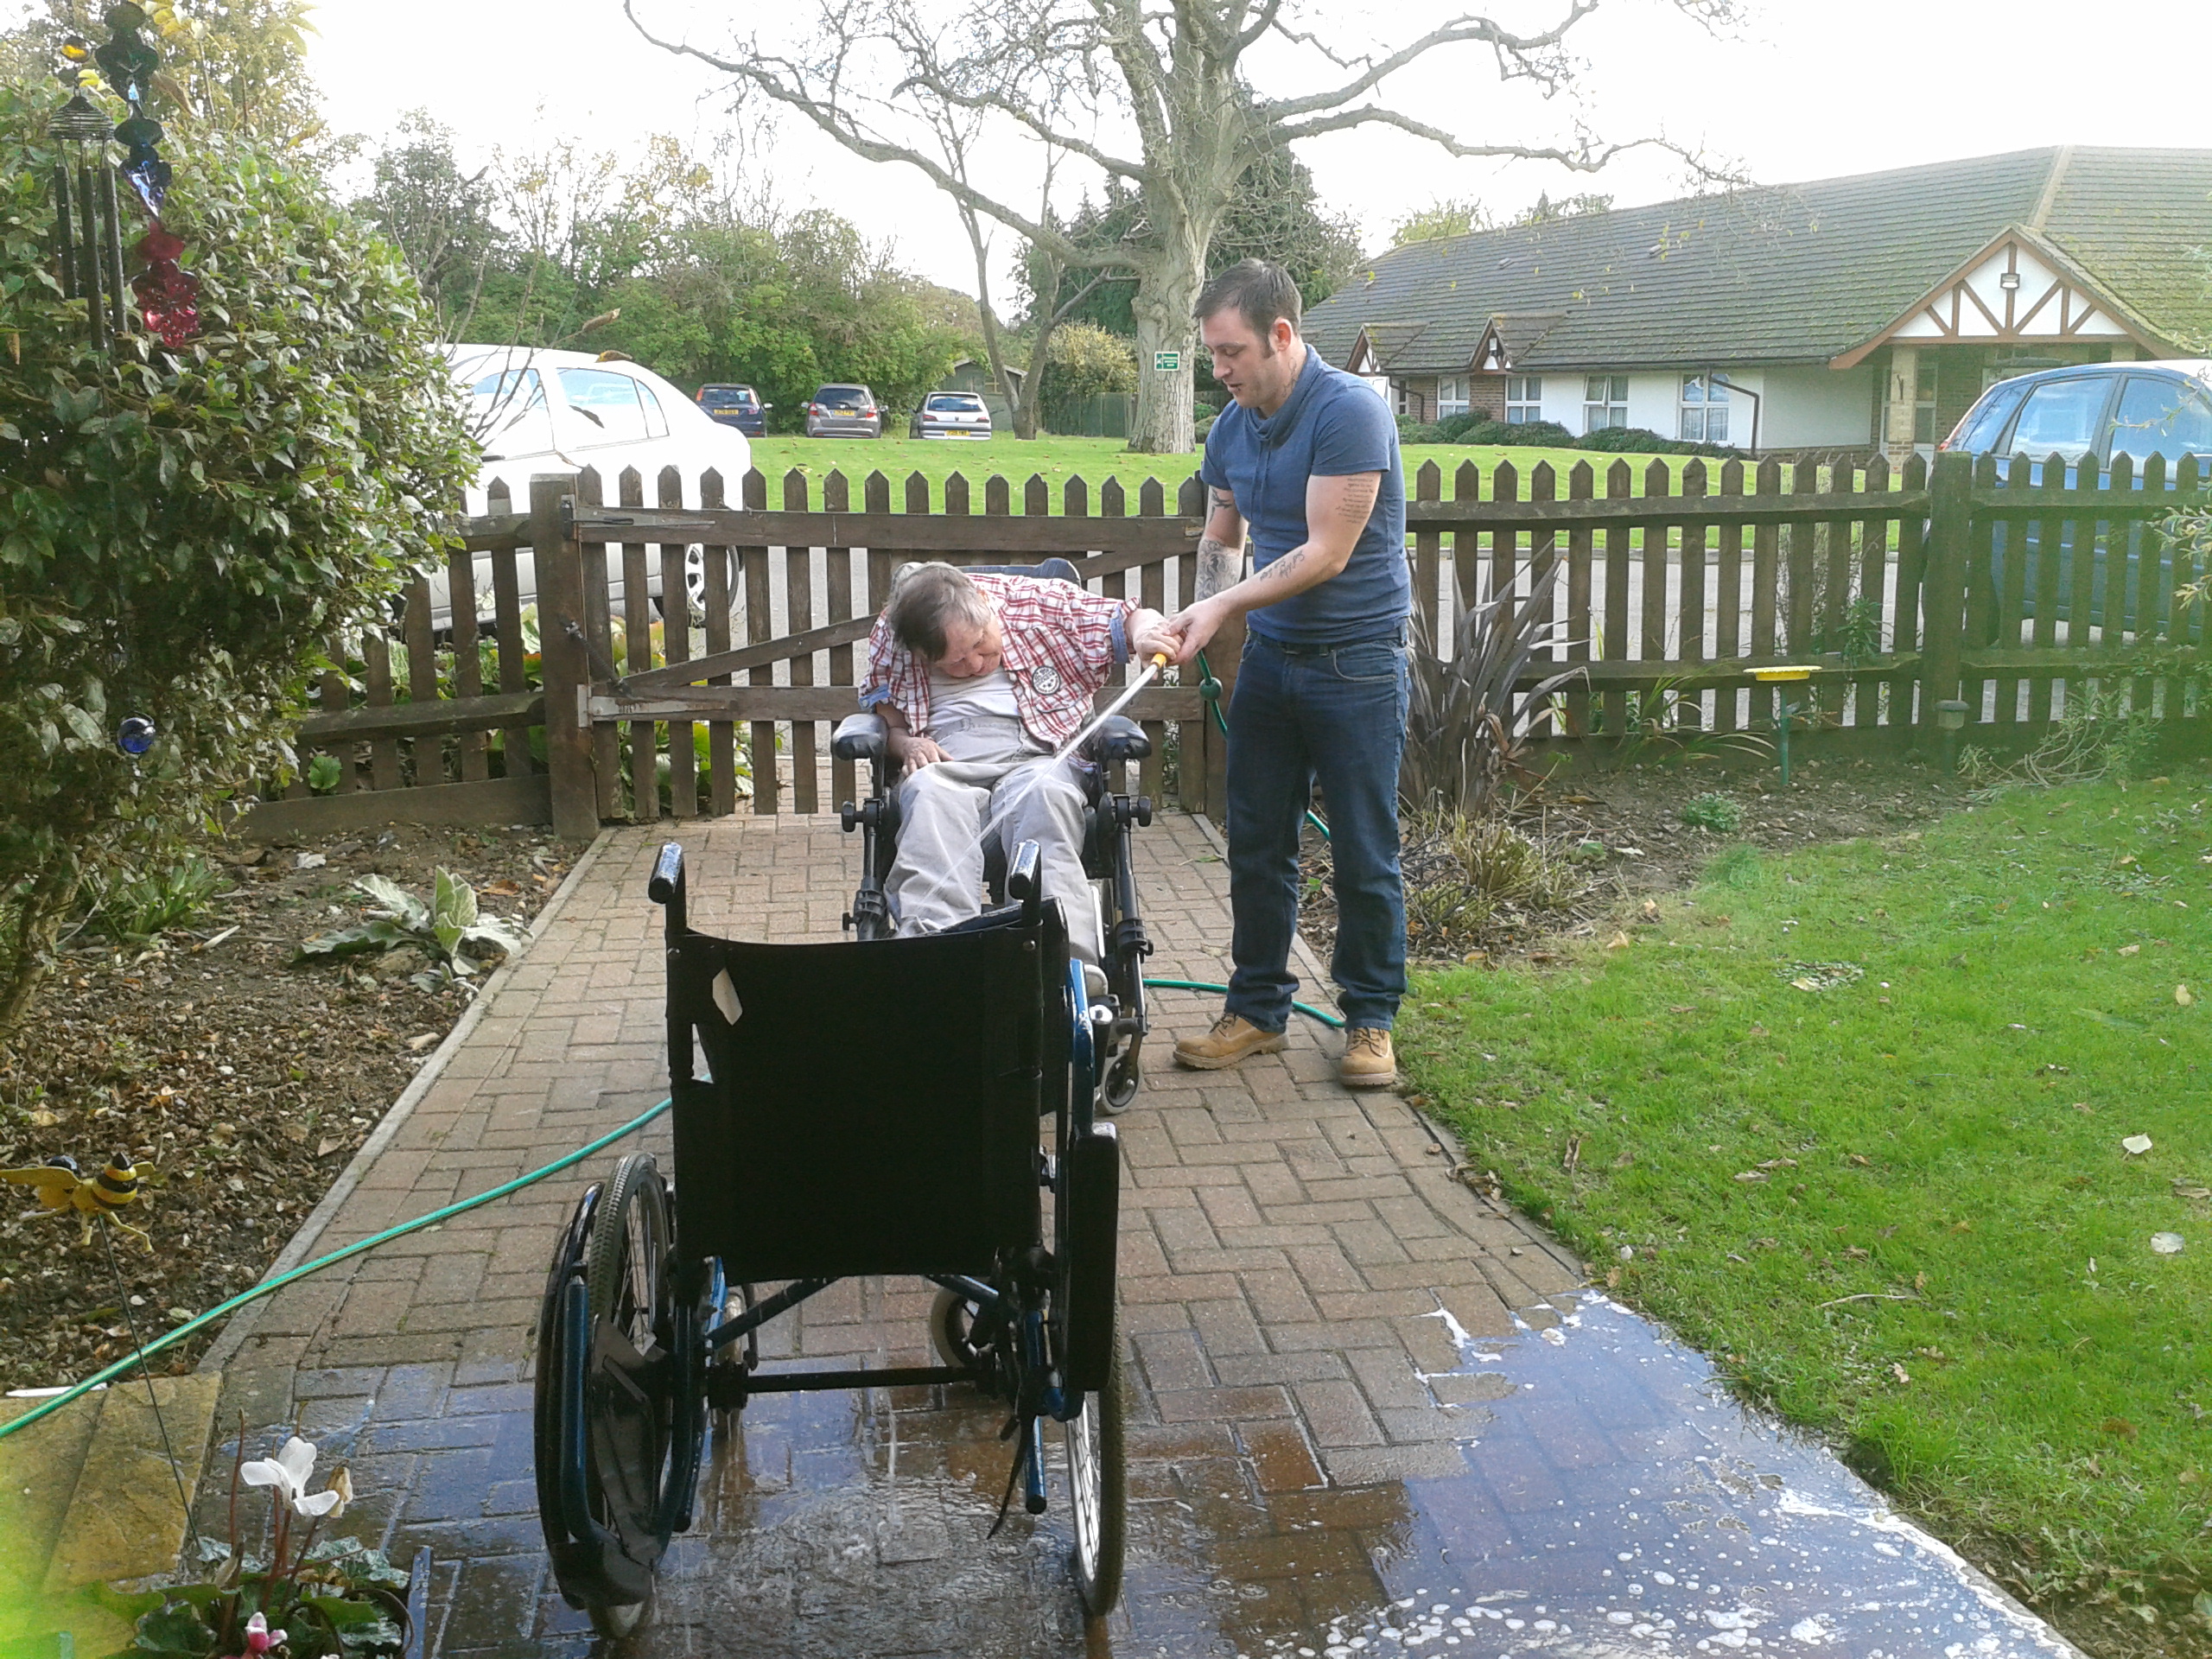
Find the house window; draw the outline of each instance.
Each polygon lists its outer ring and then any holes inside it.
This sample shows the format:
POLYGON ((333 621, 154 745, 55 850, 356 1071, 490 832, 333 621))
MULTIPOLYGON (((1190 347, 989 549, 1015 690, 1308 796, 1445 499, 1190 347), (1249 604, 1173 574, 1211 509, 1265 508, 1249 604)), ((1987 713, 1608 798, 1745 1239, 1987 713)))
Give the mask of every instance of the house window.
POLYGON ((1938 364, 1933 351, 1923 350, 1918 355, 1916 365, 1914 438, 1916 446, 1931 446, 1936 442, 1938 394, 1938 364))
POLYGON ((1505 406, 1505 422, 1509 424, 1529 423, 1541 419, 1541 377, 1530 375, 1510 375, 1506 378, 1505 406))
POLYGON ((1725 376, 1714 373, 1685 376, 1681 381, 1678 435, 1681 440, 1724 444, 1728 442, 1728 385, 1725 376))
POLYGON ((1436 417, 1438 421, 1468 413, 1470 408, 1469 378, 1463 376, 1440 378, 1438 384, 1436 417))
POLYGON ((1584 410, 1585 431, 1592 431, 1605 428, 1624 428, 1629 423, 1627 405, 1629 378, 1626 375, 1593 375, 1586 378, 1584 410))

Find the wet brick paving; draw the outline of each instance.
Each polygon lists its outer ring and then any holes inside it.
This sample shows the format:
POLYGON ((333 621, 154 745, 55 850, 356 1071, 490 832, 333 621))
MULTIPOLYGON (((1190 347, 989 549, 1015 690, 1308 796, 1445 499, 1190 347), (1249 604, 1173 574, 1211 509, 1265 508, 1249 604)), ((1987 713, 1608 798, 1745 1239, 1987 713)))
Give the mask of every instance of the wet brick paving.
MULTIPOLYGON (((2019 1659, 2073 1651, 1944 1548, 1897 1517, 1828 1455, 1744 1415, 1701 1360, 1586 1286, 1578 1264, 1528 1222, 1452 1179, 1448 1153, 1400 1097, 1351 1096, 1332 1081, 1333 1039, 1301 1024, 1288 1051, 1220 1075, 1156 1069, 1124 1126, 1123 1319, 1132 1357, 1131 1547, 1124 1607, 1087 1629, 1067 1579, 1064 1507, 989 1531, 1008 1468, 993 1409, 959 1389, 761 1397, 716 1430, 694 1528, 671 1548, 651 1617, 624 1649, 642 1656, 1166 1656, 1624 1655, 1766 1650, 1878 1659, 2019 1659)), ((382 1542, 403 1562, 423 1544, 435 1551, 431 1651, 448 1659, 589 1652, 594 1638, 550 1586, 531 1484, 530 1328, 556 1231, 593 1170, 578 1169, 281 1292, 228 1344, 222 1422, 297 1428, 352 1467, 357 1500, 340 1529, 382 1542)), ((605 837, 534 946, 314 1243, 318 1253, 531 1168, 631 1117, 665 1092, 657 912, 642 891, 656 835, 640 829, 605 837)), ((830 819, 760 817, 687 828, 697 926, 753 938, 835 938, 855 854, 830 819)), ((1224 978, 1226 876, 1207 827, 1169 814, 1139 838, 1156 977, 1224 978)), ((918 1281, 851 1280, 767 1328, 762 1351, 823 1363, 924 1363, 928 1292, 918 1281)), ((1159 993, 1154 1054, 1212 1015, 1211 998, 1159 993)), ((203 1485, 201 1524, 219 1527, 219 1476, 203 1485)), ((664 1125, 636 1140, 667 1160, 664 1125)))

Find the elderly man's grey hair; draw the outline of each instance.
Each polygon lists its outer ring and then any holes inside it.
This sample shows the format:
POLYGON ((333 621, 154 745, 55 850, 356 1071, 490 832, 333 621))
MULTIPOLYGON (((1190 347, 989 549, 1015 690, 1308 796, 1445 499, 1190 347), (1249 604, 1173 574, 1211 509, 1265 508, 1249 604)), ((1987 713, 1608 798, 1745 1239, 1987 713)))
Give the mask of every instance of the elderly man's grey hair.
POLYGON ((884 613, 896 641, 924 662, 937 663, 947 655, 946 624, 957 620, 979 629, 987 626, 994 615, 988 599, 961 569, 940 561, 911 565, 899 575, 884 613))

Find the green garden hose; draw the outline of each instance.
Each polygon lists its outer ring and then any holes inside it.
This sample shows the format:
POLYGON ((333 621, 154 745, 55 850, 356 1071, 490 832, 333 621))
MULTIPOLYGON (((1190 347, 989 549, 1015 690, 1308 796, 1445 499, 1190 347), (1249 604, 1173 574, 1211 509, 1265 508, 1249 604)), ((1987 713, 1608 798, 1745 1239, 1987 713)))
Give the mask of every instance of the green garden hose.
MULTIPOLYGON (((545 1166, 486 1191, 382 1230, 257 1285, 188 1320, 0 1427, 0 1440, 14 1434, 181 1342, 198 1330, 313 1274, 389 1243, 503 1198, 579 1163, 651 1123, 669 1109, 671 1101, 666 1097, 631 1121, 545 1166)), ((1142 982, 1148 988, 1226 993, 1223 984, 1175 979, 1147 979, 1142 982)), ((1333 1029, 1343 1029, 1344 1020, 1310 1006, 1294 1002, 1293 1009, 1333 1029)))
MULTIPOLYGON (((1142 982, 1146 988, 1226 993, 1228 988, 1224 984, 1176 979, 1147 979, 1142 982)), ((1291 1006, 1294 1011, 1315 1020, 1333 1030, 1344 1029, 1344 1020, 1306 1004, 1294 1001, 1291 1006)))
MULTIPOLYGON (((1222 688, 1220 683, 1211 673, 1205 652, 1201 649, 1197 655, 1197 662, 1201 672, 1200 695, 1212 714, 1215 722, 1224 738, 1229 735, 1226 722, 1219 705, 1222 688)), ((1309 808, 1304 817, 1327 841, 1332 839, 1327 823, 1309 808)))
POLYGON ((668 1109, 671 1102, 665 1098, 626 1124, 546 1166, 466 1199, 460 1200, 412 1220, 395 1225, 257 1285, 197 1316, 10 1422, 0 1425, 0 1440, 13 1434, 184 1339, 194 1332, 309 1274, 385 1243, 493 1201, 575 1165, 652 1122, 668 1109))

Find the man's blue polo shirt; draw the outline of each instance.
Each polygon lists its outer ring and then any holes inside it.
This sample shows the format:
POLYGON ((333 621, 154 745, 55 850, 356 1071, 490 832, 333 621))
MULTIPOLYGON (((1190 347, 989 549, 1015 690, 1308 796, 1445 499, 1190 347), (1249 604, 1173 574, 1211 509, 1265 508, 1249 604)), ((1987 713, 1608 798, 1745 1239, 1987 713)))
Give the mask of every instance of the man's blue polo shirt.
POLYGON ((1310 477, 1381 473, 1377 501, 1344 569, 1313 588, 1249 613, 1250 629, 1280 644, 1329 647, 1394 634, 1410 612, 1411 586, 1404 545, 1405 496, 1396 425, 1383 399, 1362 379, 1326 365, 1309 345, 1304 366, 1285 404, 1268 418, 1234 403, 1216 418, 1207 435, 1200 479, 1210 487, 1231 490, 1252 543, 1255 571, 1308 539, 1306 492, 1310 477))

